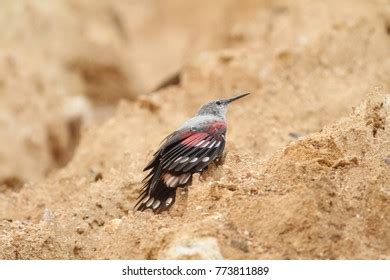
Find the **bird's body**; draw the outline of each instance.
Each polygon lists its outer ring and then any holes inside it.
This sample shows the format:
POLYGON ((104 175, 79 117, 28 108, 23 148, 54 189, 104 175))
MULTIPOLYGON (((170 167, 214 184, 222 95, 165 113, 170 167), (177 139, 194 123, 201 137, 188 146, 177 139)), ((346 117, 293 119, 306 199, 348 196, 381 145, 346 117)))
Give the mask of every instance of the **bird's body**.
POLYGON ((226 117, 227 105, 231 102, 248 94, 246 94, 229 99, 212 101, 202 106, 196 116, 188 120, 178 129, 166 137, 165 140, 155 154, 153 158, 145 168, 144 171, 149 170, 149 174, 145 177, 143 186, 135 208, 137 210, 142 211, 149 208, 158 213, 168 209, 175 201, 176 191, 177 187, 184 187, 190 183, 193 174, 201 172, 212 162, 221 157, 225 146, 226 124, 226 117))

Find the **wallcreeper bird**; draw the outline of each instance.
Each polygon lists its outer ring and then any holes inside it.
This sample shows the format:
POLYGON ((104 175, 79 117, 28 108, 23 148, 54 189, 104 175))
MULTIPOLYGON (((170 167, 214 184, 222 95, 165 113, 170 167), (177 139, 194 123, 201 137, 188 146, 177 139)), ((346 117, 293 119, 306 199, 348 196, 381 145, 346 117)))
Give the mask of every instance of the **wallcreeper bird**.
POLYGON ((225 146, 226 124, 226 114, 228 105, 232 102, 249 94, 247 93, 231 98, 211 101, 202 106, 199 110, 196 116, 188 120, 178 129, 166 137, 152 159, 143 170, 145 171, 150 170, 148 174, 143 180, 144 184, 140 191, 137 204, 135 206, 135 210, 142 211, 149 208, 156 214, 168 209, 174 203, 176 195, 176 189, 190 184, 192 178, 192 174, 201 172, 213 161, 221 157, 225 146))

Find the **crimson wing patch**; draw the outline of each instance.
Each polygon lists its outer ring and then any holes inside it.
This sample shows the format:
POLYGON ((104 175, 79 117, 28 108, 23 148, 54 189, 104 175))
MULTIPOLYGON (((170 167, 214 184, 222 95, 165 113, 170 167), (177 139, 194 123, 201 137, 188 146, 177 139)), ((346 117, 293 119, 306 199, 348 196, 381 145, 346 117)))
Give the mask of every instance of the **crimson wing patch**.
POLYGON ((145 167, 144 171, 150 170, 148 174, 143 181, 144 183, 137 203, 134 210, 142 211, 149 208, 158 213, 168 209, 174 203, 176 194, 176 188, 185 186, 190 183, 193 173, 201 172, 213 161, 222 155, 225 145, 225 136, 226 130, 225 126, 218 125, 217 129, 211 129, 207 132, 201 131, 192 131, 184 133, 176 132, 169 136, 166 141, 155 154, 151 162, 145 167))

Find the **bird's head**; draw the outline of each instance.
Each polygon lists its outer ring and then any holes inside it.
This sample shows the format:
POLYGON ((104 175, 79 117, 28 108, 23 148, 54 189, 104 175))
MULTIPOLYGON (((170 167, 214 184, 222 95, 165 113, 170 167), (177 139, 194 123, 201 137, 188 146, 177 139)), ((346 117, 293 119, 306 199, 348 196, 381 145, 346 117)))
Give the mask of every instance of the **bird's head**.
POLYGON ((232 102, 248 95, 249 95, 249 93, 245 93, 237 96, 231 97, 233 98, 214 100, 210 101, 202 106, 199 110, 197 115, 211 115, 223 118, 225 118, 226 113, 227 111, 228 105, 232 102))

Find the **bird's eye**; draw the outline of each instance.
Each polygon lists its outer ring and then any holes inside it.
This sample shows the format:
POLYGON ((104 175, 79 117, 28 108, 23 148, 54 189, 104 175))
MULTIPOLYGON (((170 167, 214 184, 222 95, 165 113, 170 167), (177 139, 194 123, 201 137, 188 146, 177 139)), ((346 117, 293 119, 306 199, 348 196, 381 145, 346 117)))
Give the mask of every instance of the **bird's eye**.
POLYGON ((216 105, 221 105, 221 102, 220 101, 216 101, 216 105))

